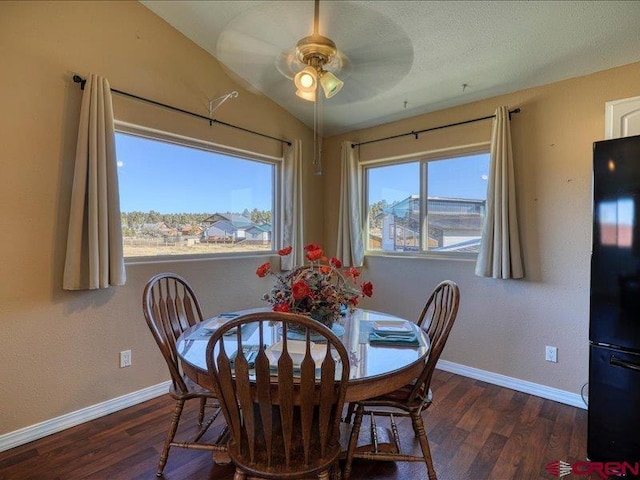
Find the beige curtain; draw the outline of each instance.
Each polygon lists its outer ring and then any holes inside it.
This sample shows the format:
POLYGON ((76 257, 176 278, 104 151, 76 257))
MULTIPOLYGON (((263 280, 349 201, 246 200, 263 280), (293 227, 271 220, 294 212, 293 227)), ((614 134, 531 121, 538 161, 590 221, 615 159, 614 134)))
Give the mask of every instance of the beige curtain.
POLYGON ((110 87, 106 79, 92 74, 87 80, 83 94, 77 143, 63 284, 65 290, 83 290, 104 288, 114 285, 123 285, 126 280, 122 246, 122 240, 112 103, 110 87))
POLYGON ((482 235, 481 245, 476 265, 476 275, 501 279, 520 278, 524 277, 522 262, 516 208, 516 199, 514 173, 510 128, 510 118, 507 106, 497 108, 493 125, 491 148, 491 159, 490 176, 488 185, 486 215, 482 235))
POLYGON ((341 181, 337 248, 337 256, 342 262, 344 266, 363 266, 364 250, 362 224, 361 217, 362 209, 362 170, 359 164, 359 155, 358 150, 352 147, 352 142, 342 142, 341 149, 341 181))
POLYGON ((283 157, 282 194, 282 246, 292 245, 293 249, 291 254, 281 258, 281 270, 291 270, 297 265, 303 265, 303 230, 304 224, 302 190, 302 153, 301 140, 294 140, 291 146, 285 144, 283 157))

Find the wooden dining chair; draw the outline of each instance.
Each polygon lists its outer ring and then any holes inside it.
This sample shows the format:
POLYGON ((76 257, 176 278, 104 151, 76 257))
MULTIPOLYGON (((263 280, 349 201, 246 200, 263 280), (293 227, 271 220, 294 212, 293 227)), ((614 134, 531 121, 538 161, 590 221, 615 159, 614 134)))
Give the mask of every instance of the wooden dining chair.
POLYGON ((176 346, 176 340, 187 328, 203 320, 201 307, 193 290, 185 279, 173 273, 161 273, 151 278, 146 285, 143 294, 143 310, 146 321, 168 366, 171 378, 170 395, 176 402, 170 426, 166 435, 156 475, 161 476, 167 461, 170 448, 175 447, 206 450, 224 453, 226 449, 225 441, 226 425, 214 443, 200 442, 201 438, 218 417, 221 411, 214 393, 198 385, 182 373, 176 346), (189 441, 174 441, 185 402, 196 398, 200 401, 198 421, 199 429, 195 437, 189 441), (206 408, 211 408, 212 412, 205 424, 204 420, 206 408))
POLYGON ((231 321, 218 329, 209 341, 207 355, 208 370, 230 430, 229 455, 236 466, 235 480, 244 480, 247 476, 271 479, 296 479, 312 477, 327 479, 332 472, 336 476, 337 461, 340 454, 339 429, 350 368, 347 352, 341 341, 331 330, 309 317, 290 313, 269 312, 248 314, 231 321), (267 348, 272 339, 265 338, 267 329, 264 322, 274 322, 280 325, 282 337, 286 339, 291 327, 302 332, 303 340, 285 340, 267 348), (259 344, 248 353, 247 346, 243 349, 241 334, 243 325, 258 323, 259 344), (224 336, 235 329, 233 335, 224 336))
MULTIPOLYGON (((436 364, 441 354, 457 315, 459 303, 459 288, 453 281, 443 281, 431 293, 419 318, 417 324, 428 334, 430 341, 429 356, 419 377, 413 382, 393 392, 350 405, 346 420, 350 423, 352 411, 356 410, 348 445, 343 473, 343 479, 347 480, 350 476, 353 458, 388 461, 418 461, 426 463, 429 480, 437 480, 428 440, 421 413, 432 404, 431 381, 436 364), (421 457, 408 452, 402 448, 396 418, 410 417, 415 436, 418 440, 422 453, 421 457), (358 446, 362 421, 365 416, 370 419, 368 438, 372 440, 364 446, 358 446), (376 419, 380 417, 386 417, 391 427, 380 434, 376 419), (377 440, 382 437, 389 440, 383 448, 377 440)), ((415 444, 413 439, 407 443, 415 444)))

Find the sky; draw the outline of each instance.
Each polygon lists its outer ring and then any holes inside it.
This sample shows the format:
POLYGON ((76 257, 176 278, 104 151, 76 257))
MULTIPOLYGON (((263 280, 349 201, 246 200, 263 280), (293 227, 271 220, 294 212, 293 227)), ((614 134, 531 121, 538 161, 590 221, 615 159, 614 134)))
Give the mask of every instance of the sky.
MULTIPOLYGON (((224 155, 121 133, 116 133, 116 140, 121 212, 137 211, 148 212, 152 210, 162 213, 206 213, 225 212, 240 213, 246 209, 271 210, 274 167, 268 164, 224 155)), ((488 167, 488 154, 428 162, 428 195, 453 198, 484 199, 486 194, 488 167)), ((408 163, 368 169, 369 179, 368 200, 370 204, 384 199, 389 203, 402 200, 411 195, 419 194, 419 162, 408 163)))
POLYGON ((121 212, 154 210, 161 213, 190 213, 241 212, 245 209, 271 210, 273 166, 263 163, 148 139, 117 132, 116 139, 121 212))
MULTIPOLYGON (((429 197, 438 197, 476 199, 485 199, 489 169, 489 154, 482 154, 428 162, 428 183, 427 188, 429 197)), ((403 200, 409 196, 419 194, 420 166, 419 162, 385 166, 368 169, 368 201, 370 205, 383 199, 390 203, 403 200)))

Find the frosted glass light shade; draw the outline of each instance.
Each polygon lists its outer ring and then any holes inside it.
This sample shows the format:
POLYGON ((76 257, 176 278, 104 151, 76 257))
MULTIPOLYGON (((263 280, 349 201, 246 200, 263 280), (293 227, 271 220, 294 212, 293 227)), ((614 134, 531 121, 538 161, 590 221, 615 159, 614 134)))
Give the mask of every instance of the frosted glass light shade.
POLYGON ((315 90, 310 92, 305 92, 299 89, 296 91, 296 95, 301 98, 308 101, 314 102, 316 98, 316 94, 315 90))
POLYGON ((320 84, 324 92, 326 98, 330 98, 337 94, 341 89, 343 87, 344 83, 333 74, 330 72, 324 72, 320 78, 320 84))
POLYGON ((302 70, 295 75, 294 79, 294 83, 298 90, 302 92, 308 93, 313 92, 317 89, 317 73, 315 69, 311 66, 307 66, 302 70))

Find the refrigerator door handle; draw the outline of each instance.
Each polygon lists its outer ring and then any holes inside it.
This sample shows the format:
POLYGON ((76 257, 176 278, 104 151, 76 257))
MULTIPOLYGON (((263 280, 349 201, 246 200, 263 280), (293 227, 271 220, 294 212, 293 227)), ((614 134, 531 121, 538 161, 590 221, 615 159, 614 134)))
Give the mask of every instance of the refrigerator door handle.
POLYGON ((630 362, 622 360, 612 355, 610 358, 610 364, 614 366, 617 366, 629 369, 640 372, 640 365, 630 362))

